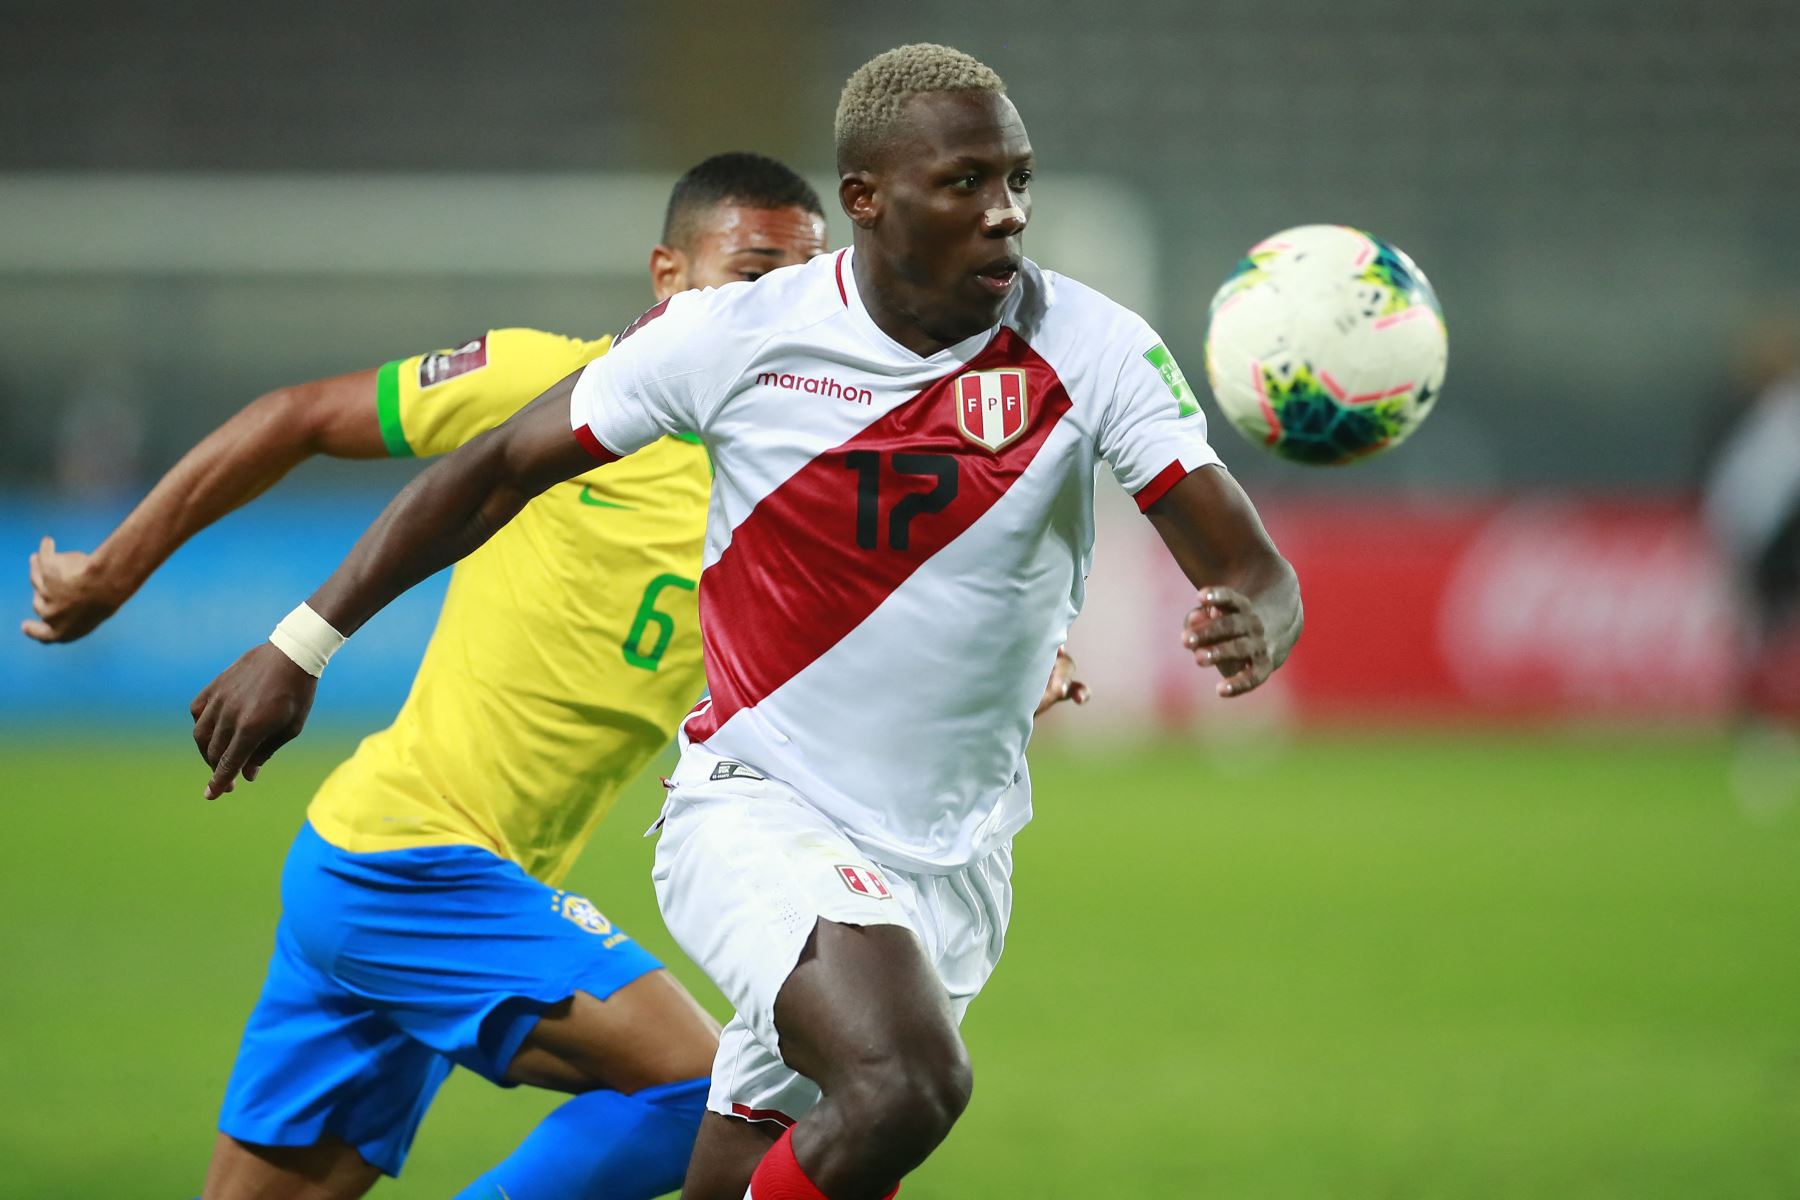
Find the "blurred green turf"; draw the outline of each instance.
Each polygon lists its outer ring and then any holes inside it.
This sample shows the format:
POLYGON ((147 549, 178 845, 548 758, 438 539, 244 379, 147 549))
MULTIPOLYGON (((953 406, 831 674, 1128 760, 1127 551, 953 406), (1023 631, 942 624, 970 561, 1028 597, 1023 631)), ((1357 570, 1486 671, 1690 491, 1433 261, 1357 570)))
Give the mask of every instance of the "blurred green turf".
MULTIPOLYGON (((948 1143, 906 1186, 909 1200, 956 1197, 1617 1197, 1621 1199, 1800 1196, 1800 811, 1745 817, 1726 794, 1723 743, 1670 738, 1499 736, 1444 740, 1374 734, 1307 738, 1234 755, 1218 747, 1035 758, 1039 819, 1019 840, 1015 921, 1005 963, 968 1020, 977 1098, 948 1143)), ((190 1196, 198 1190, 237 1033, 259 984, 275 914, 275 873, 309 791, 346 746, 329 737, 287 750, 262 782, 209 807, 198 798, 204 773, 177 736, 167 742, 0 741, 9 828, 1 878, 0 1195, 32 1198, 190 1196)), ((377 1195, 444 1198, 510 1147, 555 1098, 494 1088, 459 1072, 424 1125, 405 1179, 377 1195)), ((636 786, 571 881, 658 952, 674 954, 655 914, 642 839, 658 789, 636 786)), ((685 960, 673 959, 691 986, 713 995, 685 960)))

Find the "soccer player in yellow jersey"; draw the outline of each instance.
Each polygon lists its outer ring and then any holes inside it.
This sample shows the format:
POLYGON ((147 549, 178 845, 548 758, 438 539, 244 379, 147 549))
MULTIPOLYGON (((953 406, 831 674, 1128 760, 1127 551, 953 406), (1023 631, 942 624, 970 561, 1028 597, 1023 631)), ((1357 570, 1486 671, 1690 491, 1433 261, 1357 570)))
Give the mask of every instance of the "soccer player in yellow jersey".
MULTIPOLYGON (((367 738, 318 790, 282 875, 283 916, 263 993, 244 1033, 205 1187, 205 1199, 362 1196, 382 1173, 398 1174, 422 1114, 454 1063, 504 1085, 526 1083, 576 1094, 464 1196, 650 1198, 679 1187, 703 1107, 718 1027, 671 975, 587 900, 557 887, 622 786, 642 771, 704 688, 695 595, 711 480, 706 454, 697 442, 675 436, 628 460, 549 490, 453 573, 441 615, 410 694, 392 726, 367 738)), ((186 538, 256 496, 313 453, 349 458, 442 454, 494 426, 611 345, 526 329, 499 329, 447 349, 265 394, 196 446, 90 556, 45 544, 30 564, 37 616, 23 631, 42 642, 73 641, 107 619, 186 538)), ((750 278, 823 252, 826 224, 815 192, 786 166, 754 154, 721 154, 678 181, 650 267, 655 297, 750 278)))

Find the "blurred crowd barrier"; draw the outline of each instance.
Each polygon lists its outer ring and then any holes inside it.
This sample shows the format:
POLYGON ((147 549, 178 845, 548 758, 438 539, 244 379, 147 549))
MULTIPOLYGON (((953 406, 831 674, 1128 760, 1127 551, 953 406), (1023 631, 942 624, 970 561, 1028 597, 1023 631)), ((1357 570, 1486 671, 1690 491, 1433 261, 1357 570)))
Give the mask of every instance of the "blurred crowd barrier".
MULTIPOLYGON (((186 727, 191 698, 219 671, 266 636, 278 620, 319 585, 390 496, 375 492, 270 496, 197 536, 173 556, 117 615, 85 639, 68 645, 42 646, 23 637, 16 624, 31 612, 26 560, 45 534, 55 536, 60 549, 92 550, 123 514, 123 510, 42 499, 0 501, 0 560, 11 575, 4 592, 13 621, 0 639, 0 724, 11 729, 34 721, 63 728, 82 724, 186 727)), ((355 652, 341 655, 321 682, 317 711, 323 720, 374 729, 402 703, 436 617, 447 577, 440 574, 400 599, 357 636, 355 652)))
POLYGON ((1198 723, 1539 721, 1581 723, 1719 723, 1753 691, 1763 709, 1800 713, 1800 647, 1771 645, 1745 659, 1744 621, 1720 560, 1690 506, 1674 500, 1628 500, 1545 494, 1479 502, 1262 498, 1264 522, 1302 579, 1307 629, 1292 659, 1267 687, 1238 701, 1217 701, 1176 647, 1178 618, 1192 603, 1192 589, 1170 562, 1154 533, 1127 503, 1104 511, 1087 606, 1069 644, 1098 698, 1079 725, 1106 733, 1128 724, 1178 730, 1198 723))
MULTIPOLYGON (((1096 702, 1047 726, 1056 736, 1114 738, 1194 728, 1229 731, 1242 724, 1518 721, 1718 723, 1742 690, 1738 616, 1720 566, 1692 513, 1676 502, 1539 496, 1484 503, 1327 502, 1305 497, 1260 497, 1267 525, 1302 577, 1308 628, 1292 660, 1268 687, 1239 701, 1220 701, 1177 644, 1178 625, 1193 596, 1146 520, 1108 483, 1101 496, 1097 553, 1085 611, 1069 640, 1096 702)), ((269 497, 207 532, 179 552, 116 619, 77 645, 43 648, 13 632, 0 640, 0 719, 184 724, 192 695, 322 581, 387 497, 369 493, 269 497)), ((316 711, 321 720, 374 728, 400 704, 442 598, 440 576, 381 614, 327 672, 316 711)), ((14 574, 7 591, 17 618, 30 608, 24 560, 44 532, 75 549, 94 546, 118 514, 41 501, 0 506, 0 547, 14 574)), ((1786 662, 1760 664, 1788 712, 1800 712, 1800 663, 1790 650, 1786 662)))

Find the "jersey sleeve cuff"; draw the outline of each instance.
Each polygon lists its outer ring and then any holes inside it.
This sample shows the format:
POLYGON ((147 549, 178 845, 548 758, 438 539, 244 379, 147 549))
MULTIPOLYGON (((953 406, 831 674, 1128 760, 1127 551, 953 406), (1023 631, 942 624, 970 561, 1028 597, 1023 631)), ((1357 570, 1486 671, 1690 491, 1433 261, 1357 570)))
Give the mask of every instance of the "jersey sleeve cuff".
POLYGON ((1148 484, 1132 496, 1141 512, 1146 512, 1161 499, 1178 483, 1190 473, 1190 469, 1177 460, 1162 469, 1148 484))
POLYGON ((614 462, 624 456, 610 450, 601 442, 586 423, 575 426, 572 431, 575 439, 595 460, 602 464, 614 462))

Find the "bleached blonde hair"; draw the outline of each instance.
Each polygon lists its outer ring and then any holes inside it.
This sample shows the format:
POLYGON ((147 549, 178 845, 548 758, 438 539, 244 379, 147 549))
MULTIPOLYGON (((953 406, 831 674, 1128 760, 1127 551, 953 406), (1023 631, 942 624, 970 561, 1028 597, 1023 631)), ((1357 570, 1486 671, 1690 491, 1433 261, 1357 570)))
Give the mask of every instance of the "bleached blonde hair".
POLYGON ((888 135, 899 124, 906 99, 922 93, 980 91, 1005 94, 1005 86, 998 74, 975 58, 954 48, 934 43, 914 43, 893 48, 861 65, 849 78, 839 99, 834 126, 837 163, 840 171, 867 167, 888 135))

